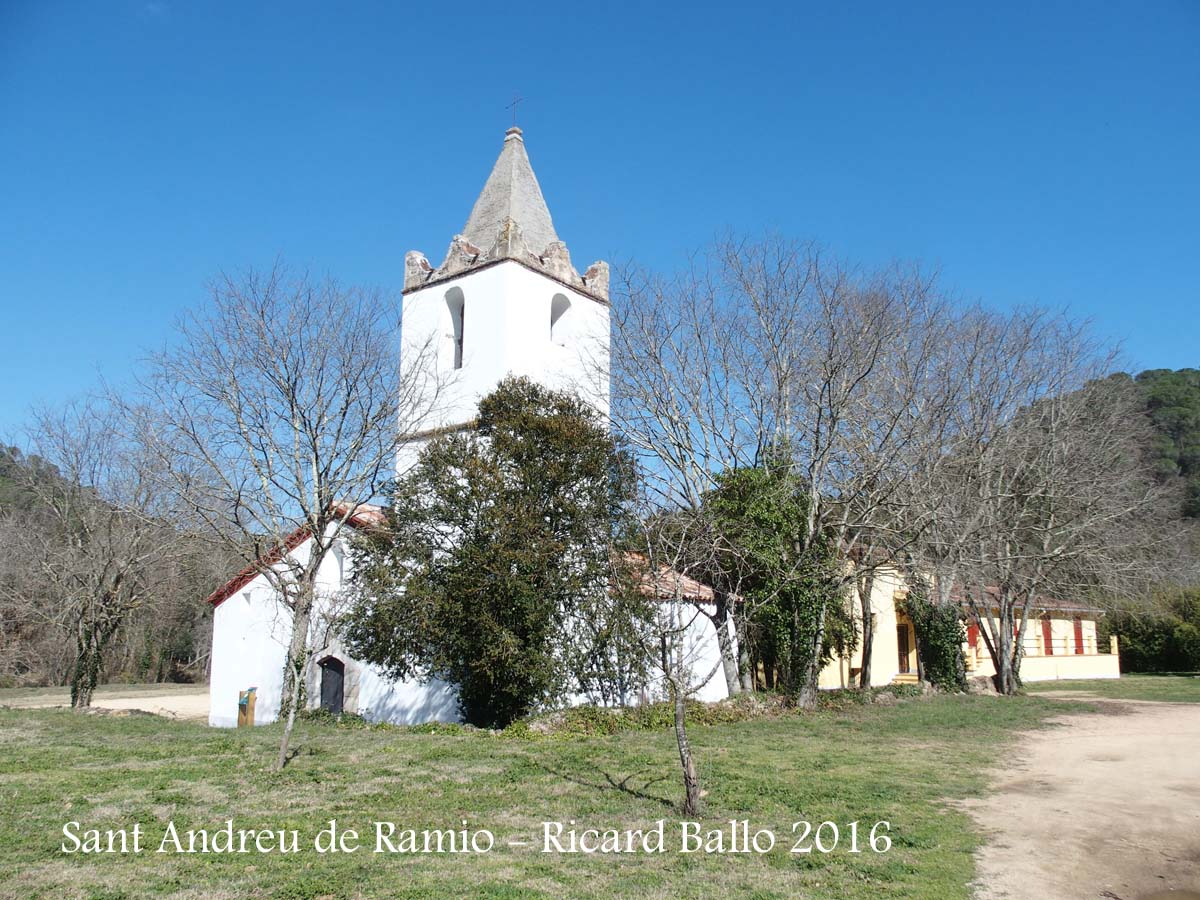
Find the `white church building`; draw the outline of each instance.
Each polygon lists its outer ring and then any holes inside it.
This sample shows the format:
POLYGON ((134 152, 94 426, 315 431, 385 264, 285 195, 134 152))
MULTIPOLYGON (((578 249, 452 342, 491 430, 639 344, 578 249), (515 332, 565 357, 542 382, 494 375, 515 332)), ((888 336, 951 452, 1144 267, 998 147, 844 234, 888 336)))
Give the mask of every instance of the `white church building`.
MULTIPOLYGON (((438 391, 429 426, 406 438, 397 461, 397 471, 405 471, 432 437, 473 427, 478 401, 508 375, 524 376, 552 389, 574 391, 602 411, 608 411, 609 288, 607 264, 598 261, 579 274, 557 234, 527 154, 520 128, 508 129, 501 152, 461 234, 454 237, 443 263, 435 269, 421 252, 406 255, 401 330, 404 353, 420 353, 421 362, 437 369, 428 380, 438 391)), ((277 719, 292 618, 265 577, 251 566, 207 598, 214 610, 210 682, 210 725, 232 727, 237 723, 239 696, 254 687, 256 695, 255 723, 268 723, 277 719)), ((444 682, 396 681, 346 653, 337 635, 336 610, 350 560, 344 542, 324 559, 318 578, 307 687, 308 705, 399 724, 460 720, 456 690, 444 682)), ((715 631, 707 616, 698 615, 688 642, 693 671, 705 674, 694 696, 711 702, 728 696, 715 631)), ((309 536, 299 530, 276 552, 300 558, 308 551, 309 536)), ((347 523, 358 529, 380 522, 380 510, 361 506, 347 523)), ((704 604, 712 594, 692 583, 690 602, 704 604)))

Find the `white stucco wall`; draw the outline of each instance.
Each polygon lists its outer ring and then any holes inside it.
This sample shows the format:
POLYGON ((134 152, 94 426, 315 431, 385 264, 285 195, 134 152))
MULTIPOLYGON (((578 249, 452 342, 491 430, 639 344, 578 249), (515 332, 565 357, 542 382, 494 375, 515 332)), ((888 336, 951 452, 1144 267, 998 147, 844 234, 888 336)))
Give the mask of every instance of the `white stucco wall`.
MULTIPOLYGON (((526 376, 551 389, 575 391, 605 415, 608 411, 609 306, 508 259, 405 295, 402 314, 402 354, 410 363, 424 355, 430 367, 425 404, 431 411, 420 424, 420 431, 461 424, 475 418, 479 399, 491 392, 506 375, 526 376), (462 367, 455 370, 453 328, 447 296, 461 290, 464 312, 462 367), (556 295, 565 298, 570 305, 551 332, 551 311, 556 295)), ((397 471, 406 471, 424 444, 415 440, 403 449, 397 460, 397 471)))
MULTIPOLYGON (((675 603, 664 601, 661 605, 662 626, 668 631, 677 627, 684 627, 682 646, 683 661, 689 673, 690 698, 706 702, 714 702, 728 698, 729 694, 722 664, 716 628, 708 614, 715 612, 712 604, 675 603)), ((667 694, 661 672, 653 675, 646 694, 648 700, 666 700, 667 694)), ((737 645, 732 623, 728 622, 727 629, 731 646, 736 655, 737 645)))
MULTIPOLYGON (((707 702, 713 702, 726 699, 729 694, 722 663, 716 627, 707 615, 700 615, 686 620, 689 624, 684 641, 688 663, 691 669, 694 688, 692 696, 696 699, 707 702)), ((733 653, 737 653, 737 644, 731 621, 726 626, 733 653)), ((710 605, 703 606, 710 614, 714 608, 710 605)))
MULTIPOLYGON (((210 689, 210 726, 236 727, 239 692, 257 687, 255 724, 267 724, 278 719, 287 646, 290 639, 290 613, 281 605, 266 578, 261 575, 215 608, 210 689)), ((461 722, 455 687, 439 680, 393 680, 375 667, 352 658, 332 631, 322 625, 351 562, 340 549, 323 562, 318 579, 318 598, 310 646, 314 649, 307 682, 307 708, 320 706, 320 660, 332 655, 345 664, 343 691, 345 711, 361 714, 370 720, 398 724, 416 724, 433 721, 461 722)), ((707 702, 725 699, 728 694, 715 627, 709 617, 690 604, 683 604, 671 620, 684 623, 683 655, 691 674, 692 697, 707 702)), ((660 676, 653 676, 640 699, 659 700, 667 695, 660 676)), ((574 704, 599 702, 595 697, 576 695, 568 699, 574 704)), ((301 558, 308 552, 309 542, 303 543, 292 554, 301 558)), ((672 616, 670 604, 662 604, 663 615, 672 616)), ((730 642, 736 648, 736 641, 730 625, 730 642)))
POLYGON ((236 725, 239 693, 252 687, 257 688, 255 721, 261 723, 275 720, 279 707, 288 627, 277 614, 271 593, 259 579, 225 600, 214 611, 212 652, 210 671, 210 725, 232 727, 236 725))
MULTIPOLYGON (((210 726, 236 727, 239 693, 252 687, 257 689, 255 725, 276 722, 280 706, 286 650, 291 635, 291 615, 280 603, 265 576, 259 576, 214 609, 212 664, 210 680, 210 726)), ((325 559, 318 574, 318 596, 310 645, 313 651, 307 682, 307 707, 320 706, 320 660, 334 655, 346 668, 343 689, 345 711, 361 714, 370 720, 402 724, 462 721, 455 687, 435 679, 425 684, 418 679, 394 680, 375 667, 354 659, 342 646, 336 634, 324 625, 351 562, 340 548, 325 559)), ((691 604, 683 604, 673 620, 687 625, 683 640, 683 656, 691 674, 692 697, 709 703, 728 697, 715 626, 691 604)), ((666 696, 660 677, 652 677, 643 699, 656 700, 666 696)), ((575 704, 598 702, 596 698, 578 694, 569 700, 575 704)), ((303 560, 311 542, 302 543, 292 555, 303 560)), ((670 616, 671 605, 663 603, 664 615, 670 616)), ((729 640, 736 647, 732 627, 729 640)))
MULTIPOLYGON (((257 687, 255 724, 267 724, 277 719, 280 706, 286 650, 291 634, 291 613, 281 604, 265 576, 259 576, 214 609, 212 660, 210 679, 210 726, 236 727, 239 692, 257 687)), ((309 644, 315 648, 308 681, 308 708, 320 706, 318 660, 332 654, 346 664, 345 711, 365 715, 369 720, 408 724, 433 721, 460 722, 456 690, 438 679, 425 684, 417 680, 393 681, 373 666, 353 659, 323 627, 350 563, 341 546, 323 561, 318 576, 313 632, 309 644)), ((291 555, 304 560, 311 542, 303 542, 291 555)))

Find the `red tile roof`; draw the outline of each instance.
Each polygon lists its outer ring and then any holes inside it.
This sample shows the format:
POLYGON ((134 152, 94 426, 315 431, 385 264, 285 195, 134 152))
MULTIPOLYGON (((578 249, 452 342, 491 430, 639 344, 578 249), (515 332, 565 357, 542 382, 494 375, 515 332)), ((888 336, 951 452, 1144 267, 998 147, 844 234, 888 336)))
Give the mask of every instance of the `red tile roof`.
MULTIPOLYGON (((276 547, 239 571, 234 577, 210 594, 204 601, 215 608, 246 586, 268 568, 304 543, 310 536, 309 525, 302 525, 293 531, 276 547)), ((335 501, 331 506, 331 513, 345 518, 345 524, 354 529, 366 529, 383 526, 386 522, 386 515, 380 507, 368 504, 352 504, 346 501, 335 501)))
MULTIPOLYGON (((1031 610, 1042 612, 1060 611, 1065 612, 1103 612, 1102 608, 1096 605, 1073 600, 1058 600, 1039 596, 1032 599, 1030 606, 1031 610)), ((998 587, 989 587, 984 590, 991 598, 996 598, 999 593, 998 587)), ((959 594, 955 598, 959 604, 965 608, 969 608, 970 602, 959 594)))

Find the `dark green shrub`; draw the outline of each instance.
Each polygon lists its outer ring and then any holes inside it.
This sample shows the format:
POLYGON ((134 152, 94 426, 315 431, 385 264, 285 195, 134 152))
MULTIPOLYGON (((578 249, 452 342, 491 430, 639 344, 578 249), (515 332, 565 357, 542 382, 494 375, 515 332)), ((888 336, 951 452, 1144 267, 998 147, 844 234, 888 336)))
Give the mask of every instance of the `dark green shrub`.
POLYGON ((335 714, 324 708, 302 710, 296 717, 302 721, 316 724, 355 729, 372 727, 370 723, 360 714, 344 712, 340 714, 335 714))
POLYGON ((1120 663, 1122 672, 1183 672, 1200 670, 1200 590, 1185 590, 1179 589, 1164 597, 1154 614, 1139 610, 1124 610, 1113 613, 1100 621, 1100 639, 1102 646, 1110 635, 1117 634, 1120 644, 1120 663))
POLYGON ((906 610, 914 625, 918 650, 925 679, 940 689, 950 691, 962 691, 966 689, 965 664, 962 647, 965 636, 961 610, 954 606, 934 604, 930 599, 927 585, 919 579, 914 579, 906 602, 906 610))

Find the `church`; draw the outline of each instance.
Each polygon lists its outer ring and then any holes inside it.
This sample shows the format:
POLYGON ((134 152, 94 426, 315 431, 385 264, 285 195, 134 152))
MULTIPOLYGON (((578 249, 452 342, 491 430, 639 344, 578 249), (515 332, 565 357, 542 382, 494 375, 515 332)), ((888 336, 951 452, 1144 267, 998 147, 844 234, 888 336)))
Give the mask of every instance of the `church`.
MULTIPOLYGON (((595 262, 580 274, 558 236, 527 153, 522 130, 509 128, 498 157, 461 233, 453 238, 442 264, 435 268, 420 251, 406 254, 401 327, 402 352, 433 368, 426 382, 438 395, 428 398, 431 415, 419 432, 404 437, 397 459, 397 472, 408 470, 430 438, 473 427, 478 401, 509 375, 525 376, 551 389, 573 391, 606 415, 608 410, 609 292, 607 263, 595 262)), ((214 608, 210 684, 210 725, 231 727, 237 724, 239 698, 254 687, 256 724, 274 721, 279 712, 291 617, 263 575, 250 566, 206 599, 214 608)), ((336 626, 339 591, 349 575, 350 556, 344 542, 325 558, 319 573, 306 690, 309 706, 360 714, 371 720, 402 724, 461 720, 454 686, 438 681, 392 680, 372 666, 351 658, 339 641, 336 626)), ((714 674, 697 689, 696 698, 709 701, 727 697, 715 630, 706 616, 697 616, 688 644, 694 671, 714 674)), ((347 523, 354 528, 369 528, 382 522, 381 510, 359 506, 347 523)), ((298 530, 276 553, 300 558, 307 552, 308 534, 298 530)), ((690 602, 711 604, 712 593, 695 584, 690 602)))
MULTIPOLYGON (((580 274, 558 236, 527 153, 520 128, 508 129, 501 151, 460 235, 453 237, 443 263, 435 268, 421 252, 410 251, 405 259, 400 351, 430 367, 431 417, 418 432, 403 436, 396 471, 406 472, 430 438, 474 427, 478 401, 509 375, 525 376, 551 389, 572 391, 606 414, 609 408, 609 275, 606 263, 594 262, 580 274)), ((318 577, 306 688, 308 707, 360 714, 369 720, 399 724, 461 721, 455 686, 439 681, 395 680, 347 653, 336 632, 339 595, 351 572, 348 548, 344 540, 324 559, 318 577)), ((265 724, 278 718, 287 648, 291 635, 291 616, 263 575, 252 565, 206 598, 214 610, 210 681, 210 725, 230 728, 238 723, 239 701, 254 689, 254 723, 265 724)), ((1100 646, 1095 623, 1101 611, 1079 604, 1059 603, 1036 609, 1037 625, 1029 629, 1021 675, 1027 680, 1119 677, 1119 658, 1116 643, 1100 646)), ((647 578, 648 590, 661 599, 678 596, 706 615, 691 616, 684 650, 694 678, 694 698, 711 702, 729 697, 710 588, 670 571, 647 578)), ((871 651, 872 686, 917 681, 916 631, 904 612, 905 585, 898 571, 884 571, 875 579, 871 600, 876 637, 871 651)), ((820 673, 821 688, 855 687, 862 666, 861 649, 831 660, 820 673)), ((973 675, 992 675, 991 661, 983 650, 978 625, 968 625, 962 652, 973 675)), ((355 530, 376 527, 385 520, 380 508, 358 505, 346 523, 355 530)), ((309 535, 300 529, 274 552, 300 559, 308 552, 309 535)), ((597 702, 596 698, 577 696, 571 702, 597 702)), ((730 627, 729 645, 737 647, 730 627)))

